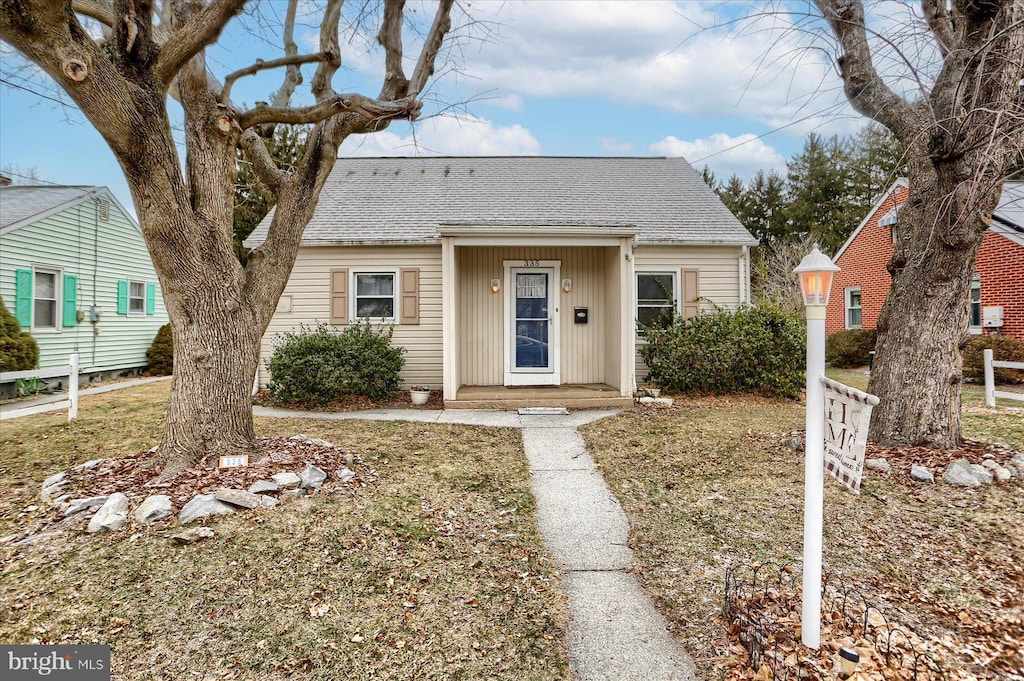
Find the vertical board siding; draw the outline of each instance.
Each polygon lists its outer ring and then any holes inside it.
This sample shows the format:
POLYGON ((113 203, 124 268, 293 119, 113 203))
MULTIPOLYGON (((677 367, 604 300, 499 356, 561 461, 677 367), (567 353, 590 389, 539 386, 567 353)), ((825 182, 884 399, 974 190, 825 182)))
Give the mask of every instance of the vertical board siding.
MULTIPOLYGON (((260 383, 265 386, 270 378, 264 363, 272 353, 276 337, 283 333, 300 331, 301 325, 312 326, 331 323, 331 271, 343 268, 347 270, 419 268, 419 324, 394 324, 393 344, 405 348, 405 364, 401 374, 403 385, 425 385, 440 389, 442 384, 442 336, 441 251, 439 246, 382 246, 378 247, 302 247, 276 312, 262 340, 260 370, 260 383)), ((336 324, 335 329, 341 332, 346 326, 336 324)))
POLYGON ((561 281, 553 281, 560 323, 559 349, 561 360, 561 382, 569 384, 603 383, 605 379, 605 337, 609 322, 605 313, 605 251, 610 249, 595 247, 457 247, 460 286, 459 311, 463 322, 459 330, 461 383, 465 385, 502 385, 504 381, 504 355, 507 341, 504 337, 504 302, 509 298, 504 279, 503 261, 556 260, 561 262, 560 279, 572 279, 572 291, 566 294, 561 287, 561 281), (590 311, 589 324, 574 324, 573 316, 574 307, 587 307, 590 311), (494 278, 501 280, 501 291, 493 293, 489 282, 494 278))
POLYGON ((97 219, 96 203, 89 198, 80 203, 30 224, 24 225, 0 237, 0 295, 9 309, 13 308, 15 289, 15 269, 39 266, 59 268, 63 273, 77 278, 77 310, 85 314, 83 321, 73 326, 65 326, 58 332, 36 332, 32 334, 40 348, 40 369, 66 365, 71 352, 80 352, 81 372, 86 373, 144 367, 147 363, 145 354, 158 330, 168 319, 154 268, 140 231, 113 201, 109 203, 108 219, 97 219), (154 314, 132 317, 117 314, 117 282, 123 278, 155 283, 154 314), (104 310, 98 326, 89 322, 88 311, 93 304, 104 310), (96 326, 102 332, 98 335, 93 332, 96 326))
MULTIPOLYGON (((684 270, 697 270, 701 312, 710 311, 715 305, 735 310, 740 304, 740 278, 737 262, 743 253, 740 247, 659 246, 642 245, 636 247, 634 257, 636 271, 655 270, 673 271, 684 270)), ((646 379, 648 368, 639 354, 639 343, 636 358, 636 381, 641 382, 646 379)))

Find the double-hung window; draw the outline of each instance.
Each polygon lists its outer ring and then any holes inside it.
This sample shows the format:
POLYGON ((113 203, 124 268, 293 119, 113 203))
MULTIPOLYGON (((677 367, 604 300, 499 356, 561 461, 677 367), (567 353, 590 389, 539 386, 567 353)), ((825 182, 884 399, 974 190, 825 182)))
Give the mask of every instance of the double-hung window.
POLYGON ((671 320, 676 309, 677 293, 676 283, 677 275, 671 272, 645 272, 637 274, 637 309, 636 313, 638 324, 640 328, 671 320))
POLYGON ((845 291, 846 329, 862 329, 861 287, 847 287, 845 291))
POLYGON ((982 325, 981 281, 979 276, 975 275, 972 279, 970 293, 970 324, 971 330, 977 333, 981 331, 982 325))
POLYGON ((146 282, 141 281, 129 280, 129 303, 128 314, 131 316, 144 316, 146 313, 146 282))
POLYGON ((53 331, 60 330, 60 318, 58 314, 59 309, 61 274, 59 270, 36 267, 33 273, 32 331, 53 331))
POLYGON ((394 321, 396 317, 396 276, 394 272, 355 272, 353 276, 354 304, 354 318, 386 321, 394 321))

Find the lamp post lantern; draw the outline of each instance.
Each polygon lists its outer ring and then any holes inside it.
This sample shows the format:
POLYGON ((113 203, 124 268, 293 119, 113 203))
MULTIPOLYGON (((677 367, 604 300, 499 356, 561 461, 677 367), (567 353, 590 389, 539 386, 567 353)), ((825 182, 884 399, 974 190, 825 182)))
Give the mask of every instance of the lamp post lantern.
POLYGON ((798 277, 806 310, 807 328, 805 471, 804 536, 802 611, 802 627, 801 638, 804 645, 817 650, 820 645, 822 541, 824 469, 824 391, 819 379, 825 373, 825 333, 826 307, 829 301, 831 285, 834 273, 841 270, 815 244, 812 250, 793 271, 798 277))

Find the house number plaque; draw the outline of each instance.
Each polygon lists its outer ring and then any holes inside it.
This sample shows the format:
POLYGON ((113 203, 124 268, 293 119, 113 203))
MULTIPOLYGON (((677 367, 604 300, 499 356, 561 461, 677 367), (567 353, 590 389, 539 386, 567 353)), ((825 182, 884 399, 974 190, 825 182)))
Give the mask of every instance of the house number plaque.
POLYGON ((538 260, 532 260, 526 259, 528 260, 524 260, 524 266, 527 267, 539 267, 540 265, 540 261, 538 260))

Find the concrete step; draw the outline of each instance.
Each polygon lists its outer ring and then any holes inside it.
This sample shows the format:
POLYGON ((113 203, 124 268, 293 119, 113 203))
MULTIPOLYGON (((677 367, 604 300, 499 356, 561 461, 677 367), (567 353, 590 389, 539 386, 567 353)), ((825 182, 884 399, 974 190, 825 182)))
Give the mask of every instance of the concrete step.
POLYGON ((488 409, 513 410, 523 407, 565 407, 569 409, 614 408, 628 407, 633 405, 633 399, 629 397, 594 397, 588 398, 551 396, 553 397, 531 397, 503 399, 478 399, 446 400, 444 404, 445 409, 488 409))

